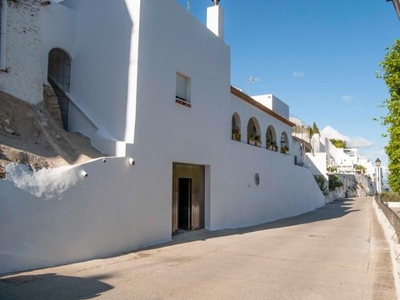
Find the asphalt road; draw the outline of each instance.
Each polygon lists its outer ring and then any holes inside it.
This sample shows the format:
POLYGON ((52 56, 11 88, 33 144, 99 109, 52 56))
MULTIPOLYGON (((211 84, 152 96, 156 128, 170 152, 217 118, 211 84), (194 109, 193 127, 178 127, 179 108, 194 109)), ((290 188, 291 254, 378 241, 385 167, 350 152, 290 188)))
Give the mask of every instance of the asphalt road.
POLYGON ((92 298, 115 299, 320 299, 396 299, 389 249, 372 207, 372 198, 338 200, 318 210, 296 217, 245 229, 225 230, 213 232, 203 230, 177 235, 171 243, 121 256, 0 277, 0 299, 88 299, 92 298))

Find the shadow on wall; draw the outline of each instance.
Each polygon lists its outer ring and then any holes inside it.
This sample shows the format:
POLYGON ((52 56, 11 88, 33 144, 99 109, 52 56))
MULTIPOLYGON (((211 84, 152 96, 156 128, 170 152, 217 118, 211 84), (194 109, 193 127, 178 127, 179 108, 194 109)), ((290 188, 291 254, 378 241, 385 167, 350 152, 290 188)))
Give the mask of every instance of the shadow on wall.
POLYGON ((175 236, 171 242, 158 246, 149 248, 152 249, 200 240, 204 240, 226 236, 241 234, 245 234, 253 232, 274 229, 278 228, 294 226, 308 223, 317 222, 338 218, 340 218, 348 214, 359 211, 358 209, 352 209, 354 200, 352 199, 339 199, 328 205, 326 205, 313 211, 297 216, 259 225, 238 229, 227 229, 215 231, 202 230, 198 231, 188 232, 188 233, 175 236))
MULTIPOLYGON (((128 95, 129 81, 134 74, 130 73, 130 61, 136 59, 131 52, 131 41, 133 32, 138 32, 137 28, 138 24, 134 24, 125 0, 117 0, 111 1, 103 0, 89 1, 68 1, 62 5, 71 7, 76 13, 75 51, 72 56, 70 82, 70 94, 84 111, 89 113, 98 122, 100 126, 116 140, 123 141, 128 137, 132 136, 132 126, 128 126, 133 117, 131 112, 128 108, 130 99, 128 95)), ((79 108, 75 107, 70 102, 70 106, 68 120, 68 130, 83 132, 88 129, 79 108)))
POLYGON ((81 299, 89 299, 98 297, 100 294, 115 288, 101 281, 110 277, 106 275, 102 276, 82 278, 67 276, 59 276, 54 273, 47 273, 49 274, 35 275, 10 276, 0 279, 0 299, 51 299, 51 298, 76 300, 81 299), (55 290, 58 291, 56 295, 52 294, 55 290))

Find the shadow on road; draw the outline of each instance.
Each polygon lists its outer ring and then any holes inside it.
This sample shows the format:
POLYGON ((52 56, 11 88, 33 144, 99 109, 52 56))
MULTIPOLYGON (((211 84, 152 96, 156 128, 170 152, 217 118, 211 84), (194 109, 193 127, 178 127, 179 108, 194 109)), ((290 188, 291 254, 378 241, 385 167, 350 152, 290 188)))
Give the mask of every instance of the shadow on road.
MULTIPOLYGON (((214 231, 204 230, 193 231, 187 232, 174 236, 172 241, 165 244, 152 247, 146 249, 152 249, 172 245, 200 240, 205 240, 217 237, 242 234, 258 231, 292 226, 309 223, 339 218, 351 213, 358 211, 358 209, 353 209, 353 202, 356 200, 349 198, 344 199, 339 199, 330 204, 310 212, 300 215, 258 225, 236 229, 227 229, 214 231)), ((358 201, 363 201, 359 199, 358 201)))
POLYGON ((24 275, 16 276, 0 279, 0 299, 69 299, 73 300, 82 299, 89 299, 97 297, 102 293, 114 288, 114 287, 100 281, 106 279, 110 276, 102 276, 82 278, 67 276, 61 276, 54 273, 46 273, 48 274, 34 275, 24 275))

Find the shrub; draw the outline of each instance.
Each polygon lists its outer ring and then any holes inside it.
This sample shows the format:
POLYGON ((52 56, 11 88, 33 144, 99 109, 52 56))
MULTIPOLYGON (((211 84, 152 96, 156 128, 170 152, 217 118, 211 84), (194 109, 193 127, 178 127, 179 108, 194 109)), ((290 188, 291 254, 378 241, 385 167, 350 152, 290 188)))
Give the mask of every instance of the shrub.
POLYGON ((320 175, 314 175, 314 178, 318 185, 322 193, 325 195, 327 194, 326 180, 325 180, 324 176, 320 175))
POLYGON ((330 174, 332 175, 329 175, 329 189, 330 191, 334 191, 336 188, 344 186, 343 185, 343 184, 340 180, 338 176, 334 175, 330 174))

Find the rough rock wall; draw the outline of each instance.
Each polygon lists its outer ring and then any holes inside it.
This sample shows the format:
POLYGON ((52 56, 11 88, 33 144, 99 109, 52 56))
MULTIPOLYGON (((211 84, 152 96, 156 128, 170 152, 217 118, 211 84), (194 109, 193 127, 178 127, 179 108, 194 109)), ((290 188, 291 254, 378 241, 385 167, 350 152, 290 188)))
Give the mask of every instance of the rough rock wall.
POLYGON ((40 20, 40 11, 42 8, 40 1, 30 0, 19 0, 17 1, 7 1, 6 28, 6 53, 5 70, 0 71, 0 90, 12 95, 29 103, 35 104, 43 100, 43 80, 41 66, 41 59, 40 55, 41 49, 40 20))
POLYGON ((346 198, 365 197, 372 196, 374 192, 371 179, 365 176, 357 174, 343 174, 337 173, 339 174, 333 174, 338 177, 343 184, 343 187, 338 188, 334 191, 332 191, 325 197, 326 203, 330 203, 335 200, 339 198, 346 198))

